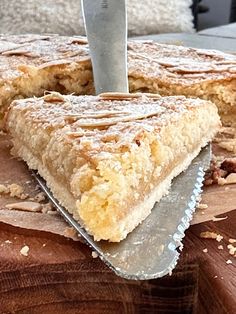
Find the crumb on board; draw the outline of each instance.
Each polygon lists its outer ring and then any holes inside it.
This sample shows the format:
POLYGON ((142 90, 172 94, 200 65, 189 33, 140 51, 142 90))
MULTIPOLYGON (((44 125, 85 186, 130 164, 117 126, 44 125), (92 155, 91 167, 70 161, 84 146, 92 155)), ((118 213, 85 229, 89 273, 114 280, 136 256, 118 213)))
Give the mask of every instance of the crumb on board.
POLYGON ((97 252, 93 251, 92 252, 92 256, 93 258, 97 258, 98 256, 97 252))
POLYGON ((216 238, 216 241, 220 242, 223 238, 223 235, 222 237, 219 233, 216 238))
POLYGON ((229 243, 234 244, 232 243, 236 243, 236 239, 230 238, 229 241, 229 243))
POLYGON ((0 184, 0 194, 6 194, 10 191, 9 190, 6 185, 2 184, 0 184))
POLYGON ((208 249, 206 248, 202 250, 204 251, 202 252, 207 253, 208 251, 208 249))
POLYGON ((201 238, 212 239, 217 239, 215 240, 219 242, 223 239, 223 235, 222 237, 221 235, 214 232, 206 231, 205 232, 201 232, 200 235, 201 238))
POLYGON ((208 205, 203 203, 201 203, 197 205, 197 209, 207 209, 208 207, 208 205))
POLYGON ((37 202, 27 201, 22 201, 24 202, 11 203, 4 206, 8 209, 12 209, 26 211, 33 212, 37 212, 41 211, 42 206, 41 205, 41 204, 37 202))
POLYGON ((8 185, 9 191, 10 196, 12 197, 16 197, 22 199, 27 198, 26 194, 24 194, 24 190, 23 187, 15 183, 8 185))
POLYGON ((223 245, 219 245, 218 248, 219 250, 223 250, 223 248, 224 250, 223 245))
POLYGON ((24 256, 28 256, 29 250, 29 246, 26 245, 22 247, 20 251, 20 254, 24 256))
POLYGON ((12 242, 13 241, 8 240, 4 241, 6 244, 12 244, 12 242))
POLYGON ((6 185, 4 184, 0 184, 0 194, 9 194, 11 198, 12 197, 15 197, 23 200, 27 198, 28 196, 28 194, 24 193, 24 191, 23 187, 18 184, 14 183, 6 185))
POLYGON ((236 247, 231 244, 230 243, 227 247, 229 250, 229 254, 232 255, 236 255, 236 247))
POLYGON ((232 264, 232 262, 229 258, 226 262, 226 264, 232 264))

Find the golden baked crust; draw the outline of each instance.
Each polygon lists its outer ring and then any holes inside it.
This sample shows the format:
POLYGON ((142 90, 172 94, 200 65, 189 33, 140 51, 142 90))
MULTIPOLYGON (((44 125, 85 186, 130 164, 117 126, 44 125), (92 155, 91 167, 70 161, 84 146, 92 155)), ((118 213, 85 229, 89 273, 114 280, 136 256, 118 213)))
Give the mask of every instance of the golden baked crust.
POLYGON ((219 51, 202 49, 197 49, 171 45, 165 45, 152 42, 143 42, 133 41, 129 46, 129 76, 130 90, 135 91, 154 92, 163 95, 184 95, 188 97, 197 97, 214 102, 217 106, 224 125, 230 125, 234 123, 236 119, 236 57, 219 51))
POLYGON ((30 168, 37 169, 46 180, 55 197, 74 215, 97 240, 103 239, 113 241, 120 241, 140 223, 150 212, 155 202, 159 200, 169 189, 172 179, 187 167, 203 146, 214 136, 220 125, 220 120, 216 108, 213 103, 197 99, 188 99, 183 96, 173 97, 162 97, 158 95, 142 94, 102 94, 98 96, 63 96, 54 92, 39 99, 34 98, 15 101, 11 104, 6 120, 7 127, 13 137, 14 154, 24 159, 30 168))
POLYGON ((63 93, 92 94, 94 90, 92 79, 92 73, 87 41, 85 37, 66 37, 54 35, 49 36, 33 35, 11 35, 7 36, 0 36, 0 119, 7 107, 13 99, 17 99, 35 96, 42 96, 44 92, 49 90, 56 91, 63 93))
MULTIPOLYGON (((131 41, 128 46, 128 57, 130 93, 138 91, 156 93, 163 95, 182 95, 198 97, 213 101, 218 107, 224 123, 231 124, 236 120, 236 57, 218 51, 188 48, 178 46, 159 44, 152 42, 131 41)), ((65 94, 69 93, 82 94, 94 94, 91 65, 87 40, 83 37, 66 37, 54 35, 30 35, 12 36, 0 36, 0 116, 13 99, 37 96, 43 96, 45 90, 56 91, 65 94)))

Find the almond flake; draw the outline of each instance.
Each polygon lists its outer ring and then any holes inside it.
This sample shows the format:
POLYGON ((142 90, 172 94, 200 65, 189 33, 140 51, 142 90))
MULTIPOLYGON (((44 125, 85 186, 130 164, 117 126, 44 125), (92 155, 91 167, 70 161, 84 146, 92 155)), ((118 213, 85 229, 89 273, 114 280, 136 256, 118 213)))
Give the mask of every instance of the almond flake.
POLYGON ((228 216, 224 216, 226 217, 218 217, 220 218, 214 217, 213 216, 212 221, 216 222, 219 221, 224 220, 228 218, 228 216))
POLYGON ((13 203, 5 205, 6 208, 11 209, 22 210, 24 211, 37 212, 41 211, 41 204, 36 202, 26 201, 25 202, 21 202, 13 203))
POLYGON ((232 173, 228 175, 225 180, 226 180, 226 184, 235 184, 236 182, 236 173, 232 173))

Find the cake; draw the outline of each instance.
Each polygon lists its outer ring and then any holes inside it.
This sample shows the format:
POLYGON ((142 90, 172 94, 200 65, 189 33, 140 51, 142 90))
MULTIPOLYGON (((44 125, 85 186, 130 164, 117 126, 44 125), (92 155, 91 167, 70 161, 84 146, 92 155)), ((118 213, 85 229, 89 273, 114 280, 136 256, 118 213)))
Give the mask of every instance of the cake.
MULTIPOLYGON (((218 108, 224 125, 231 125, 235 122, 236 114, 235 96, 236 92, 236 57, 219 51, 188 48, 179 46, 160 44, 152 42, 130 41, 128 45, 128 67, 130 92, 143 92, 158 93, 162 95, 184 95, 188 97, 197 97, 214 102, 218 108)), ((88 44, 85 37, 66 37, 54 35, 1 35, 0 41, 0 121, 3 117, 4 113, 11 102, 15 99, 44 95, 45 91, 55 91, 64 94, 94 94, 94 90, 91 63, 88 44)))
POLYGON ((216 107, 212 102, 198 99, 190 99, 183 96, 172 96, 162 97, 156 94, 146 94, 138 93, 130 94, 108 93, 95 96, 87 96, 62 95, 58 93, 49 93, 43 97, 15 100, 9 107, 5 120, 7 129, 13 138, 13 154, 23 159, 31 169, 36 169, 46 181, 53 194, 58 200, 85 228, 97 240, 108 240, 114 242, 119 242, 149 215, 155 202, 168 192, 173 178, 186 169, 191 162, 205 145, 213 138, 220 126, 220 120, 216 107))

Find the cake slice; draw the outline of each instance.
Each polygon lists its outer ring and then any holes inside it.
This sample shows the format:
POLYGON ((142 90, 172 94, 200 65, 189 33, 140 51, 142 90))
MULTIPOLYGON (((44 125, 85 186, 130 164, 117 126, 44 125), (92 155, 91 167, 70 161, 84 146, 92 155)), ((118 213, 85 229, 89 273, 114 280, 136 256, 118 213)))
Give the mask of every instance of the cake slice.
MULTIPOLYGON (((168 45, 151 42, 131 41, 128 45, 128 69, 130 92, 140 92, 158 93, 162 95, 184 95, 188 97, 197 97, 209 100, 215 103, 219 109, 219 113, 225 125, 233 125, 236 120, 236 56, 217 51, 209 50, 188 48, 180 46, 168 45)), ((64 94, 94 94, 92 70, 88 44, 85 37, 67 37, 55 35, 1 35, 0 40, 0 125, 4 114, 12 100, 37 96, 43 96, 45 91, 55 91, 64 94)))
POLYGON ((188 97, 197 97, 214 102, 217 105, 221 119, 224 125, 236 125, 236 56, 213 50, 201 49, 197 49, 180 46, 160 44, 153 42, 146 42, 134 41, 129 44, 128 62, 129 64, 129 77, 130 91, 136 92, 140 91, 152 93, 158 93, 163 96, 174 95, 184 95, 188 97))
POLYGON ((33 169, 37 169, 54 195, 59 201, 86 229, 97 240, 120 241, 149 215, 155 202, 165 195, 170 187, 172 179, 188 167, 192 160, 215 134, 220 126, 220 121, 216 107, 213 103, 197 99, 188 99, 183 96, 171 97, 164 97, 148 94, 122 94, 108 93, 97 96, 63 96, 57 93, 53 93, 40 98, 34 98, 15 101, 11 104, 6 119, 6 125, 13 139, 13 152, 15 156, 20 157, 33 169))

